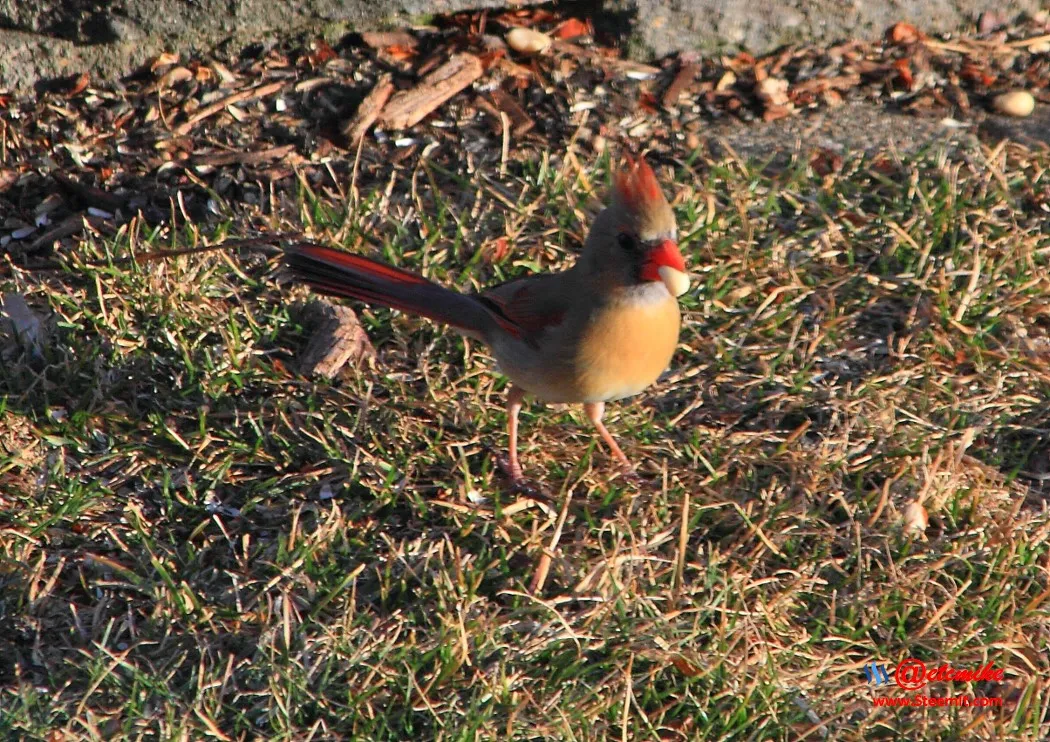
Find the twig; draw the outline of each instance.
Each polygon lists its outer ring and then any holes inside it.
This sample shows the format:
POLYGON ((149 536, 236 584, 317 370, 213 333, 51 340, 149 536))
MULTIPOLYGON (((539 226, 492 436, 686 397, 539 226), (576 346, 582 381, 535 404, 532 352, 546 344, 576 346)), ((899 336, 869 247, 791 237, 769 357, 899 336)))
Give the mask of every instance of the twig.
POLYGON ((191 163, 196 166, 202 165, 209 166, 220 166, 234 164, 245 164, 250 165, 263 163, 284 158, 295 150, 295 145, 284 145, 268 149, 242 152, 235 151, 194 154, 191 158, 191 163))
POLYGON ((570 489, 567 493, 561 509, 554 533, 548 546, 542 553, 535 573, 530 585, 529 592, 534 595, 538 594, 542 589, 548 576, 553 554, 561 537, 568 513, 573 491, 570 489))
POLYGON ((240 102, 269 96, 278 91, 286 84, 283 80, 250 88, 236 92, 198 110, 186 121, 174 128, 174 132, 178 135, 186 135, 195 128, 197 124, 229 106, 240 102))
POLYGON ((675 589, 676 595, 680 593, 682 587, 684 576, 684 571, 687 559, 687 553, 689 532, 688 528, 689 520, 690 498, 689 492, 687 489, 683 496, 680 528, 678 546, 678 558, 676 566, 675 579, 675 589))
POLYGON ((103 220, 100 218, 87 215, 83 212, 78 212, 66 218, 51 229, 41 235, 28 245, 27 252, 33 252, 56 241, 76 234, 82 230, 86 224, 93 226, 99 225, 103 220))
POLYGON ((510 134, 510 122, 509 117, 504 111, 499 112, 502 128, 501 160, 499 173, 501 177, 505 177, 507 170, 507 163, 509 156, 510 134))
MULTIPOLYGON (((248 248, 276 254, 283 252, 282 248, 272 243, 303 237, 300 233, 280 233, 265 237, 228 240, 216 244, 168 250, 162 250, 114 258, 98 259, 87 261, 81 264, 91 267, 116 266, 156 262, 182 256, 218 251, 248 248)), ((0 268, 0 276, 11 275, 13 266, 21 271, 30 273, 67 270, 70 265, 60 261, 50 261, 46 263, 30 266, 14 266, 9 262, 0 268)))
POLYGON ((107 211, 114 212, 124 207, 127 202, 127 198, 81 183, 56 170, 49 174, 63 189, 90 205, 102 208, 107 211))

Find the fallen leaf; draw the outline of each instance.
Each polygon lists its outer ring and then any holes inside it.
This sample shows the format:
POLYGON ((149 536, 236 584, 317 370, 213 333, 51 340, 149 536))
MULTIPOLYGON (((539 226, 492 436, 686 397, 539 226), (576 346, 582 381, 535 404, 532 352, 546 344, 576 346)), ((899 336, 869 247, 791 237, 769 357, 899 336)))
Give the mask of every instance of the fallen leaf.
POLYGON ((929 519, 927 511, 923 505, 917 501, 912 501, 904 508, 903 519, 906 530, 924 533, 929 523, 929 519))
POLYGON ((891 27, 887 34, 888 38, 893 44, 904 45, 914 43, 926 38, 924 34, 912 24, 904 22, 899 22, 891 27))
POLYGON ((315 66, 321 66, 338 56, 337 54, 325 40, 321 39, 316 39, 312 45, 313 50, 308 56, 310 62, 315 66))
POLYGON ((676 656, 671 658, 671 663, 679 672, 688 677, 695 677, 700 675, 702 671, 697 667, 680 656, 676 656))
POLYGON ((165 52, 158 55, 150 64, 150 72, 156 72, 159 68, 168 66, 179 63, 180 55, 177 53, 171 53, 165 52))
POLYGON ((569 18, 557 26, 553 32, 553 37, 564 40, 584 36, 588 36, 593 34, 593 30, 589 21, 585 21, 575 18, 569 18))
POLYGON ((838 154, 825 149, 821 149, 813 154, 810 160, 810 168, 819 176, 824 177, 841 170, 843 163, 843 158, 838 154))
POLYGON ((755 92, 757 96, 767 107, 782 106, 790 106, 789 98, 787 94, 788 88, 788 81, 778 78, 768 77, 755 84, 755 92))
POLYGON ((911 71, 910 63, 908 59, 899 59, 894 62, 894 66, 897 72, 897 77, 907 90, 911 90, 914 83, 914 78, 911 71))
POLYGON ((188 81, 194 79, 194 75, 192 71, 185 67, 181 66, 173 66, 160 77, 157 84, 159 88, 168 88, 179 83, 188 81))
POLYGON ((66 97, 72 97, 84 91, 88 86, 90 81, 90 77, 87 72, 83 72, 74 79, 72 81, 69 88, 65 92, 66 97))

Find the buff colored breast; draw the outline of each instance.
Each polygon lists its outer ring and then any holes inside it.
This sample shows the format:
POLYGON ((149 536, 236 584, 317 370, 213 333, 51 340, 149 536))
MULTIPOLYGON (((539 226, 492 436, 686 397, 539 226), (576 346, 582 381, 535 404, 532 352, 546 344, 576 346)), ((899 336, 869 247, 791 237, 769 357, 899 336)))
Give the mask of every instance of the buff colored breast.
POLYGON ((638 394, 653 383, 668 366, 678 341, 680 325, 680 314, 677 300, 660 284, 651 284, 648 292, 606 307, 594 316, 583 330, 575 360, 577 383, 584 402, 610 401, 638 394))

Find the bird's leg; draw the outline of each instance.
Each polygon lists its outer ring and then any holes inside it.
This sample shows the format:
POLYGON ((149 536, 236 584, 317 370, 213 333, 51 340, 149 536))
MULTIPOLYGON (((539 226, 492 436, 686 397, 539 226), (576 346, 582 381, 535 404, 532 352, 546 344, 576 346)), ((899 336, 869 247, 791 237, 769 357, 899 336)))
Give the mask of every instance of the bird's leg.
POLYGON ((508 429, 508 473, 512 481, 516 484, 523 482, 524 478, 517 451, 519 414, 523 405, 524 391, 518 387, 512 385, 508 390, 507 401, 508 429))
POLYGON ((584 409, 586 414, 614 455, 621 465, 624 475, 630 478, 638 478, 632 465, 602 421, 605 407, 604 401, 594 403, 584 403, 584 409))

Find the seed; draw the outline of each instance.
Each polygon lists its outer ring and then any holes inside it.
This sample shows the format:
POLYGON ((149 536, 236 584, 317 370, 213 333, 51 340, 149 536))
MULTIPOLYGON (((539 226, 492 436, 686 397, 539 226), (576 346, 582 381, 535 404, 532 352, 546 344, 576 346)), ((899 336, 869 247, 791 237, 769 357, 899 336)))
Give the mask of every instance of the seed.
POLYGON ((1022 90, 1015 90, 996 96, 992 101, 992 106, 994 110, 1000 113, 1016 117, 1024 117, 1029 115, 1033 112, 1035 104, 1035 100, 1029 92, 1022 90))
POLYGON ((551 43, 551 38, 544 33, 523 27, 515 27, 506 34, 506 42, 515 51, 525 54, 533 54, 541 52, 548 48, 551 43))

